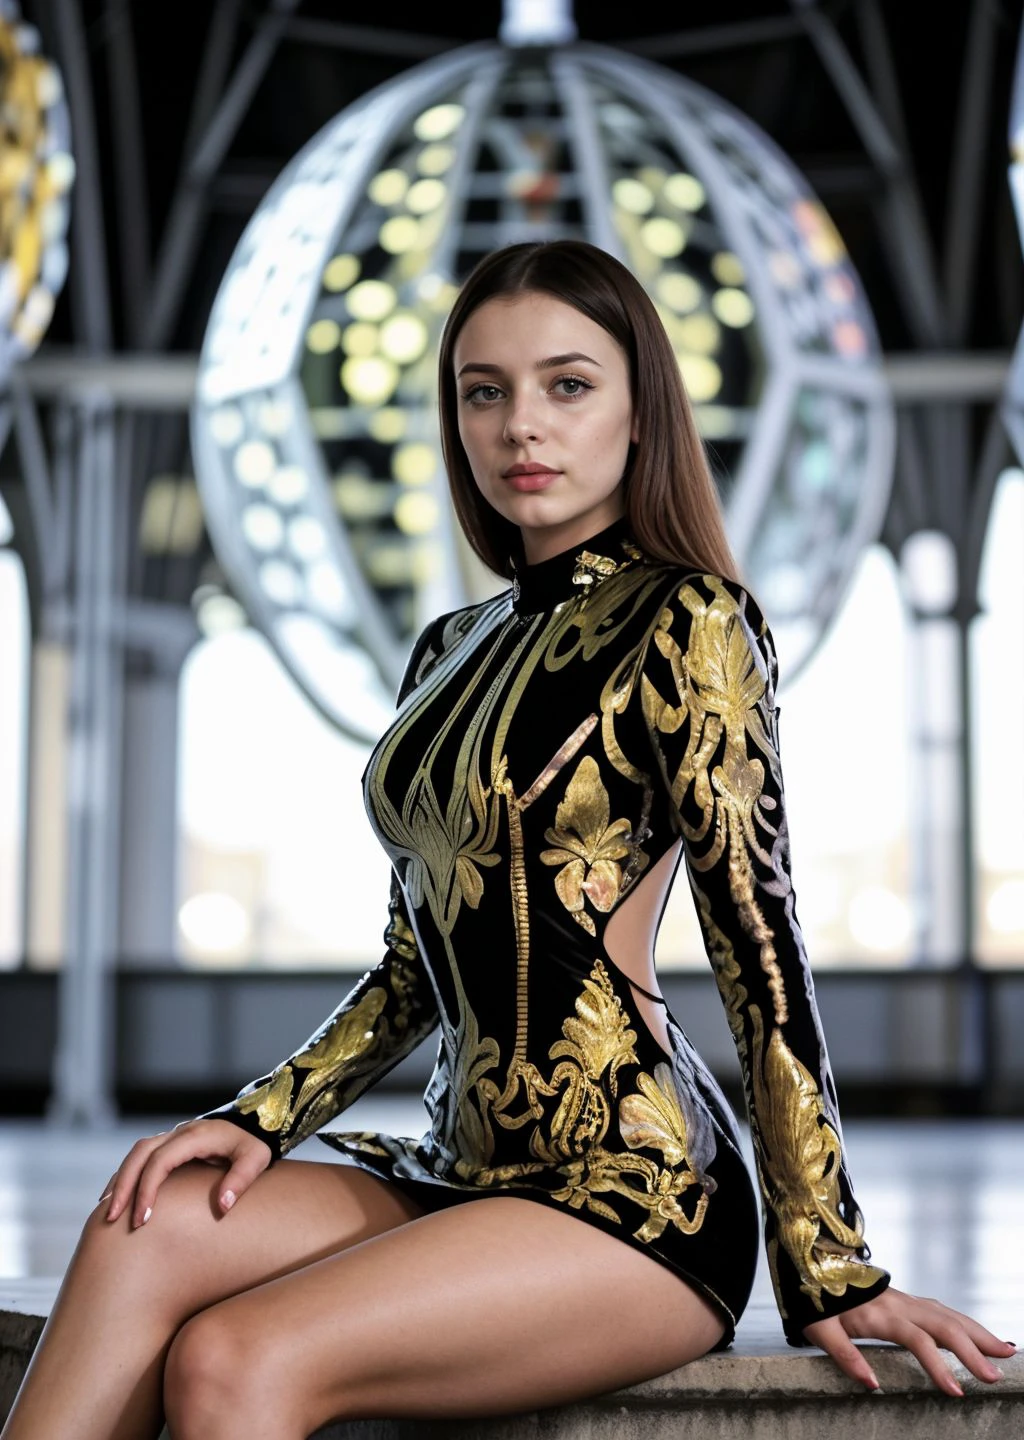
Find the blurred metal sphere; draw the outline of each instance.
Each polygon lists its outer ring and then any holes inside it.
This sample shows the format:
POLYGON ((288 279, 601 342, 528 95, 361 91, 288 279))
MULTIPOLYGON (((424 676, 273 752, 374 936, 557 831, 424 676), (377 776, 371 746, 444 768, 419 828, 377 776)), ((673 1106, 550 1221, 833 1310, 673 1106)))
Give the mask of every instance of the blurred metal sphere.
POLYGON ((68 262, 65 239, 69 221, 68 198, 74 176, 67 109, 60 72, 40 51, 39 32, 23 21, 16 0, 0 0, 0 122, 3 126, 0 153, 0 390, 5 386, 14 365, 35 351, 49 324, 57 296, 65 280, 68 262))
POLYGON ((276 181, 243 236, 218 293, 204 344, 193 421, 194 456, 214 544, 238 595, 308 695, 343 731, 371 740, 387 725, 410 637, 430 615, 493 592, 499 583, 469 554, 450 509, 437 436, 435 358, 439 335, 459 283, 483 254, 520 239, 583 237, 622 258, 653 296, 671 340, 715 469, 732 544, 771 620, 788 679, 810 655, 834 613, 861 548, 879 533, 892 477, 895 420, 865 295, 831 220, 793 164, 743 115, 710 92, 654 64, 591 44, 515 48, 484 42, 421 65, 368 94, 321 130, 276 181))

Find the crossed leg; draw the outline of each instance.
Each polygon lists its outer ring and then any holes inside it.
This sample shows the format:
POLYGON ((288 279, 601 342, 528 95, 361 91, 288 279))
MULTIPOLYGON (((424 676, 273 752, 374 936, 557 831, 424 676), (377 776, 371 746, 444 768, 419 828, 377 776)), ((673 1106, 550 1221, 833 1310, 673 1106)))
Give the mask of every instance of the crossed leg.
POLYGON ((453 1418, 505 1413, 564 1403, 664 1373, 707 1352, 721 1337, 724 1325, 713 1307, 660 1262, 571 1215, 530 1200, 494 1195, 429 1214, 204 1310, 182 1328, 171 1347, 165 1372, 165 1403, 173 1440, 195 1440, 215 1434, 221 1440, 301 1440, 332 1418, 412 1417, 453 1418))
POLYGON ((105 1202, 87 1220, 59 1294, 0 1440, 154 1440, 161 1428, 163 1372, 169 1345, 182 1325, 207 1306, 319 1260, 421 1215, 423 1209, 384 1181, 349 1166, 288 1159, 261 1174, 228 1214, 221 1213, 216 1199, 224 1172, 199 1161, 186 1164, 171 1173, 160 1188, 148 1225, 130 1229, 130 1207, 113 1224, 104 1220, 105 1202))
POLYGON ((108 1225, 101 1205, 90 1217, 1 1440, 155 1440, 166 1412, 174 1439, 300 1440, 334 1416, 460 1416, 506 1412, 565 1402, 665 1372, 708 1351, 722 1335, 722 1323, 710 1305, 657 1261, 574 1217, 528 1200, 494 1195, 427 1216, 395 1187, 351 1166, 288 1160, 261 1175, 226 1216, 215 1205, 220 1175, 198 1161, 182 1166, 163 1183, 149 1225, 131 1231, 126 1214, 108 1225))

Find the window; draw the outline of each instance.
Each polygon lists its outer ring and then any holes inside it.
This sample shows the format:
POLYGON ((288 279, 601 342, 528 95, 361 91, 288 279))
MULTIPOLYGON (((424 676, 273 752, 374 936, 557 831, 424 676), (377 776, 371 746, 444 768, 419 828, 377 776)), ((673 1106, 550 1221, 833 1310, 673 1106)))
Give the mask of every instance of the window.
MULTIPOLYGON (((11 549, 0 549, 0 969, 16 968, 24 951, 24 924, 22 899, 24 890, 25 812, 27 749, 28 670, 30 650, 28 603, 23 568, 19 557, 11 549)), ((0 529, 7 512, 0 499, 0 529)))
POLYGON ((344 965, 361 968, 381 958, 391 864, 371 828, 363 806, 360 780, 369 749, 343 737, 316 713, 283 670, 265 639, 247 627, 203 641, 190 655, 182 675, 179 794, 180 844, 178 953, 184 961, 197 964, 344 965))
POLYGON ((1024 470, 1006 469, 997 483, 984 546, 980 580, 981 614, 973 620, 970 632, 971 713, 975 852, 977 879, 974 946, 978 960, 987 966, 1024 963, 1024 644, 1022 640, 1024 602, 1024 470))

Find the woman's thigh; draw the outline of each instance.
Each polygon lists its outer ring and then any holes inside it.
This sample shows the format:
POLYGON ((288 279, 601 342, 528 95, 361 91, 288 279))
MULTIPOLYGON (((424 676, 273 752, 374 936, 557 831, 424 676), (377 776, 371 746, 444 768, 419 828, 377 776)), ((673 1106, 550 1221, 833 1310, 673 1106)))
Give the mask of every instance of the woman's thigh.
POLYGON ((228 1213, 221 1210, 217 1201, 223 1170, 195 1160, 178 1168, 160 1186, 149 1222, 135 1230, 130 1227, 130 1207, 111 1225, 102 1218, 105 1204, 98 1206, 86 1228, 87 1241, 76 1256, 76 1264, 114 1265, 118 1285, 126 1293, 140 1284, 152 1302, 163 1301, 181 1320, 220 1300, 283 1275, 415 1219, 424 1212, 420 1206, 384 1180, 348 1165, 285 1159, 260 1174, 228 1213))
POLYGON ((231 1406, 268 1420, 306 1434, 331 1418, 412 1417, 451 1418, 513 1412, 572 1401, 664 1373, 705 1353, 719 1341, 725 1328, 715 1309, 672 1271, 639 1250, 578 1218, 529 1199, 496 1195, 432 1213, 205 1311, 184 1327, 172 1352, 167 1378, 189 1374, 188 1351, 206 1373, 240 1377, 231 1406), (243 1363, 258 1354, 258 1368, 243 1363))

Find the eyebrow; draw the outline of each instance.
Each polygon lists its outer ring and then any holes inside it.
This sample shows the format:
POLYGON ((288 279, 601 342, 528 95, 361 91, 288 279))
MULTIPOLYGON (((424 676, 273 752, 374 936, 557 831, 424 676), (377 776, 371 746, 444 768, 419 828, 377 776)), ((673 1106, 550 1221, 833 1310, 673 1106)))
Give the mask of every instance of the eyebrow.
MULTIPOLYGON (((567 353, 546 358, 537 362, 535 368, 539 370, 554 368, 568 364, 582 361, 593 365, 598 368, 602 368, 599 362, 581 352, 567 352, 567 353)), ((468 371, 492 374, 502 374, 502 367, 492 364, 469 362, 461 367, 457 374, 459 378, 468 371)))

